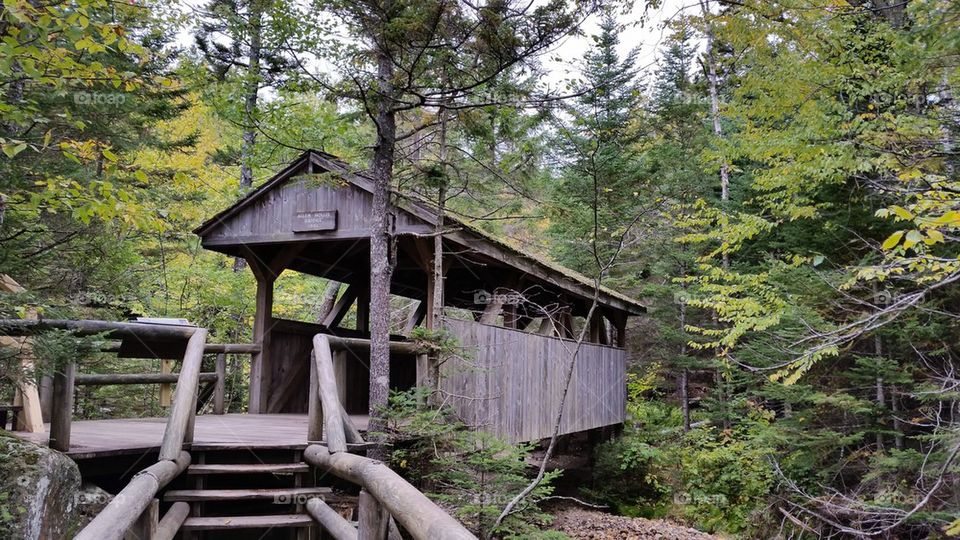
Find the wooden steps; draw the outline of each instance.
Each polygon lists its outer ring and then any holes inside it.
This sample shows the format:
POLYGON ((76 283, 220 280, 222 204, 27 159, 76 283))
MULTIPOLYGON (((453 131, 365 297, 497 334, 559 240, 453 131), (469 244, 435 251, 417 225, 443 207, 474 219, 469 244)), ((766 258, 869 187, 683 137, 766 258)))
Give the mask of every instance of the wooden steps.
POLYGON ((332 490, 328 487, 309 487, 305 488, 269 488, 247 489, 207 489, 169 490, 164 495, 164 501, 171 501, 202 502, 213 501, 248 500, 271 500, 277 503, 303 503, 305 499, 314 496, 329 498, 332 494, 332 490))
POLYGON ((296 527, 300 528, 310 526, 313 522, 312 518, 305 514, 281 514, 277 515, 235 516, 213 517, 188 517, 180 530, 215 530, 238 529, 283 528, 289 528, 296 527))
POLYGON ((187 474, 192 475, 238 474, 288 474, 305 473, 309 471, 309 466, 304 463, 284 463, 280 464, 198 464, 190 465, 187 470, 187 474))

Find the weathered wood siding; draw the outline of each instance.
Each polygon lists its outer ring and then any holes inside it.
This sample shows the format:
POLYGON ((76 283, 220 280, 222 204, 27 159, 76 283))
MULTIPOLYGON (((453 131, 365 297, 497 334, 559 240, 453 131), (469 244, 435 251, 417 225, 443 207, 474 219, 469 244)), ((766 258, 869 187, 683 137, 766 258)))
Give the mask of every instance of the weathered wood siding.
MULTIPOLYGON (((566 370, 576 343, 570 341, 467 321, 447 320, 447 326, 458 338, 461 348, 460 357, 447 360, 441 367, 441 388, 448 402, 469 425, 479 427, 512 442, 532 441, 551 436, 556 413, 559 407, 566 370)), ((625 417, 626 391, 626 352, 622 349, 585 343, 580 348, 561 424, 560 434, 571 433, 604 426, 622 423, 625 417)))
MULTIPOLYGON (((249 243, 269 243, 293 241, 367 237, 370 231, 372 199, 371 194, 353 184, 338 183, 332 178, 301 177, 292 178, 284 184, 265 193, 257 200, 239 212, 222 220, 220 224, 204 235, 203 245, 233 244, 238 242, 249 243), (336 223, 334 228, 327 230, 297 232, 296 220, 305 213, 336 211, 336 223)), ((420 232, 429 233, 431 228, 404 212, 397 212, 396 229, 398 233, 420 232)))

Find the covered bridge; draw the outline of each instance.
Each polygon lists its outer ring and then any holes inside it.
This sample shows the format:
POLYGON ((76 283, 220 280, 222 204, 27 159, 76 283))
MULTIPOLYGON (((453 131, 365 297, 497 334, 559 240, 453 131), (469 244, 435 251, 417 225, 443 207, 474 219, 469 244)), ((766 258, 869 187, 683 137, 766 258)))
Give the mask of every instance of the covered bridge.
MULTIPOLYGON (((394 328, 396 347, 391 348, 391 388, 402 389, 433 383, 443 398, 469 424, 514 442, 535 440, 550 436, 563 385, 564 369, 571 357, 575 329, 589 323, 588 342, 581 346, 560 433, 578 432, 623 423, 625 413, 626 319, 645 310, 637 301, 602 287, 593 319, 584 321, 595 294, 594 281, 511 246, 452 216, 443 217, 444 314, 440 321, 457 339, 457 352, 433 365, 428 357, 402 344, 432 308, 434 239, 438 216, 427 203, 394 193, 391 212, 396 248, 391 294, 421 302, 406 321, 394 328)), ((257 280, 254 340, 262 346, 252 359, 249 404, 250 413, 304 413, 308 406, 308 374, 312 335, 325 333, 353 339, 354 346, 336 353, 334 364, 341 400, 349 414, 366 414, 368 406, 369 241, 373 182, 328 154, 309 150, 264 184, 196 229, 204 248, 246 259, 257 280), (307 322, 274 318, 273 293, 276 278, 287 269, 344 283, 346 288, 325 320, 307 322), (342 322, 349 313, 354 313, 352 328, 342 322)))

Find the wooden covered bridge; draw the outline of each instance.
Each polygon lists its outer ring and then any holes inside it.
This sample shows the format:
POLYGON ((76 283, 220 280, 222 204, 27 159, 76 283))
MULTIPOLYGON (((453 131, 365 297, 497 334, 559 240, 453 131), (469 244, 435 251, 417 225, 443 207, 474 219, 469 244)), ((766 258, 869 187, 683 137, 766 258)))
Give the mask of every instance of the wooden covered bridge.
MULTIPOLYGON (((83 321, 0 321, 0 334, 23 337, 50 328, 68 328, 80 334, 107 333, 116 340, 107 349, 122 356, 179 360, 179 373, 96 375, 77 374, 72 364, 54 375, 50 410, 44 412, 48 433, 17 433, 64 451, 77 460, 85 477, 111 484, 123 493, 79 537, 120 538, 124 533, 153 538, 240 529, 263 530, 292 528, 308 535, 319 529, 340 538, 383 538, 395 523, 414 538, 466 538, 466 531, 390 470, 361 457, 369 404, 369 236, 373 183, 327 154, 310 150, 253 192, 197 228, 203 247, 246 260, 257 281, 253 344, 208 344, 206 330, 188 325, 83 321), (177 386, 168 419, 72 420, 74 386, 85 384, 173 384, 177 386), (274 282, 287 269, 345 284, 324 321, 293 321, 274 316, 274 282), (223 399, 227 354, 250 355, 249 410, 225 412, 223 399), (359 508, 354 525, 334 511, 347 498, 359 508), (204 382, 209 387, 214 414, 200 415, 204 382), (214 372, 202 372, 204 355, 216 355, 214 372), (344 482, 364 489, 356 494, 344 482)), ((624 422, 626 394, 626 318, 644 312, 636 301, 607 289, 596 290, 593 281, 504 243, 465 222, 446 216, 442 225, 426 203, 394 194, 391 218, 395 244, 391 293, 411 306, 394 324, 391 346, 390 387, 398 390, 427 385, 469 425, 517 443, 551 436, 577 331, 586 325, 587 342, 580 345, 560 428, 561 434, 608 429, 624 422), (441 358, 423 350, 409 337, 417 326, 431 323, 448 329, 456 345, 441 358), (434 313, 435 233, 442 228, 443 313, 434 313), (595 300, 597 307, 591 320, 583 320, 595 300)))

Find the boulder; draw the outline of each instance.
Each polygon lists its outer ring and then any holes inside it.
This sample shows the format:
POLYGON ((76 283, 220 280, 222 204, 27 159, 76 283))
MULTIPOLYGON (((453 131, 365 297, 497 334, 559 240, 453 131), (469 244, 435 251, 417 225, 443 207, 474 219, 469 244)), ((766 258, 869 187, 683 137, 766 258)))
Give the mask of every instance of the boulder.
POLYGON ((68 538, 75 532, 75 515, 81 483, 81 477, 76 463, 62 453, 14 437, 0 429, 0 538, 15 538, 29 540, 41 540, 68 538))

